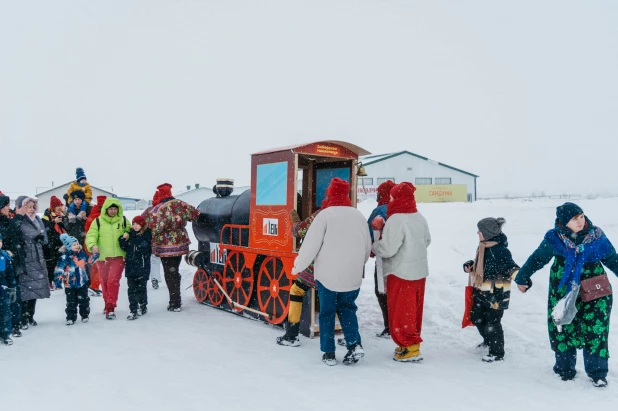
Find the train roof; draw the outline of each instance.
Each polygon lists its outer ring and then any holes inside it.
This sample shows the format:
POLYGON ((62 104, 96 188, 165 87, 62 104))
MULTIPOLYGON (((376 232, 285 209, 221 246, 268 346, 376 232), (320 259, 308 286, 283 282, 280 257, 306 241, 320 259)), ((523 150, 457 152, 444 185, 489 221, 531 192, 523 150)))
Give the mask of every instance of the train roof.
POLYGON ((342 141, 334 140, 323 140, 321 141, 317 141, 299 144, 295 145, 271 149, 260 152, 254 153, 251 155, 260 155, 274 153, 283 151, 292 150, 298 149, 304 147, 322 143, 327 144, 334 144, 338 145, 347 149, 358 156, 365 156, 371 154, 371 153, 364 149, 356 145, 342 141))

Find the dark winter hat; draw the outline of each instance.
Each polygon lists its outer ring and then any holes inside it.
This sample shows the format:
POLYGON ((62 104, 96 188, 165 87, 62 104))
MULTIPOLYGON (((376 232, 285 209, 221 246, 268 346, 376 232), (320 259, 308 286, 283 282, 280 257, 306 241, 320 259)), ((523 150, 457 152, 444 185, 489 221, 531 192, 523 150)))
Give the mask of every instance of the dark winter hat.
POLYGON ((10 198, 7 196, 1 195, 0 198, 0 210, 8 205, 10 205, 10 198))
POLYGON ((557 218, 562 225, 566 227, 570 220, 576 216, 584 213, 582 209, 577 205, 571 202, 567 202, 557 208, 556 211, 557 218))
POLYGON ((168 183, 165 183, 157 187, 157 189, 159 192, 160 199, 163 200, 173 197, 171 189, 172 189, 172 185, 168 183))
POLYGON ((52 196, 50 200, 50 207, 52 210, 59 206, 63 206, 64 205, 62 201, 57 197, 56 196, 52 196))
POLYGON ((72 245, 78 241, 75 237, 70 236, 67 234, 61 234, 60 237, 60 239, 65 247, 69 250, 71 249, 72 245))
POLYGON ((503 217, 497 218, 490 217, 480 220, 477 225, 479 230, 482 234, 484 239, 488 240, 498 236, 502 233, 502 227, 506 221, 503 217))
POLYGON ((84 168, 77 168, 76 171, 76 181, 78 181, 78 182, 82 179, 87 179, 87 178, 83 169, 84 168))
POLYGON ((81 190, 76 190, 70 193, 72 199, 80 198, 81 200, 85 200, 85 193, 81 190))
POLYGON ((132 223, 133 224, 137 224, 141 226, 142 228, 146 226, 146 220, 141 216, 137 216, 133 218, 132 223))

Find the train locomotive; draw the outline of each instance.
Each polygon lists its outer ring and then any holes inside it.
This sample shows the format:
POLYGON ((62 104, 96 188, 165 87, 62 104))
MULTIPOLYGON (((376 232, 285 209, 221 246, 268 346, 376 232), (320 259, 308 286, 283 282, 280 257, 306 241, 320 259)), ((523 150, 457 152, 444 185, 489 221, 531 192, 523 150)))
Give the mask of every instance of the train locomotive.
MULTIPOLYGON (((197 268, 192 284, 195 297, 198 302, 275 324, 283 324, 288 314, 290 290, 296 276, 292 275, 293 264, 301 242, 292 236, 292 220, 289 212, 296 210, 302 219, 319 209, 327 188, 332 178, 338 177, 350 182, 352 205, 357 206, 357 176, 363 175, 359 156, 371 154, 355 145, 341 141, 327 140, 255 153, 251 157, 251 189, 233 195, 233 180, 219 178, 214 189, 216 196, 203 201, 198 207, 203 217, 192 227, 198 242, 198 250, 189 252, 185 261, 197 268)), ((312 291, 305 297, 301 327, 301 334, 312 337, 318 333, 316 306, 316 293, 312 291)))

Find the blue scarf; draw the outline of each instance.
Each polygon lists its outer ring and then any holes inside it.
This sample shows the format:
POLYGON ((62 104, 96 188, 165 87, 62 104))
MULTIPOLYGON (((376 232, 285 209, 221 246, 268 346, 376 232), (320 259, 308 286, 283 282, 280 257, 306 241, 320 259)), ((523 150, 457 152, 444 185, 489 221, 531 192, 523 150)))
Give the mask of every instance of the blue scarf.
POLYGON ((565 263, 564 272, 559 287, 560 288, 574 281, 579 286, 584 264, 589 263, 598 263, 607 257, 612 253, 613 247, 611 243, 600 228, 592 226, 591 222, 587 221, 587 225, 591 227, 589 231, 584 237, 582 242, 578 246, 569 236, 570 230, 564 229, 557 223, 556 228, 551 230, 546 234, 545 239, 553 246, 555 255, 559 255, 565 258, 565 263))

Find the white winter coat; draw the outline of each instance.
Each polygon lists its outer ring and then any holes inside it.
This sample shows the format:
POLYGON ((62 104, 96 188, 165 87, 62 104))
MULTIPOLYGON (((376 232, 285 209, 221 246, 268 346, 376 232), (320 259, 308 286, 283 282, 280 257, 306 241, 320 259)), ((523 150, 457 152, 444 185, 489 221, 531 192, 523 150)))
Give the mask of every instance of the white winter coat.
POLYGON ((293 270, 294 274, 300 273, 315 260, 314 271, 315 279, 330 291, 339 292, 345 292, 357 290, 361 287, 364 266, 370 256, 371 246, 371 241, 365 218, 355 207, 333 206, 322 211, 316 216, 307 233, 297 256, 293 270))
POLYGON ((386 222, 382 235, 382 239, 373 244, 372 249, 374 254, 383 258, 383 268, 384 276, 393 275, 406 280, 419 280, 429 276, 428 267, 427 248, 431 241, 430 233, 426 220, 420 213, 403 213, 393 214, 386 222))

